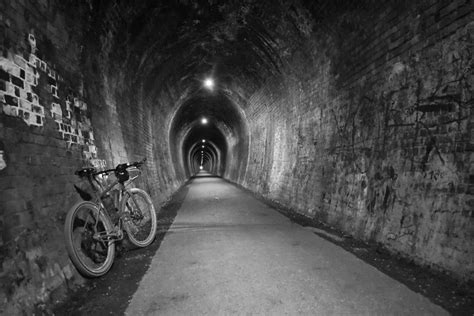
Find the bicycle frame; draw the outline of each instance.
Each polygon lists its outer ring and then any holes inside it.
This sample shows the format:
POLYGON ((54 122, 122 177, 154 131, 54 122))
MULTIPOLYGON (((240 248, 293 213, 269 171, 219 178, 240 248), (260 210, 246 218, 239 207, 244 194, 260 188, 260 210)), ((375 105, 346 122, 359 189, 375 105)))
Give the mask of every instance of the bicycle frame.
MULTIPOLYGON (((125 192, 127 192, 133 201, 134 204, 137 205, 135 198, 128 190, 126 186, 133 182, 137 178, 139 177, 140 173, 136 176, 132 177, 124 183, 117 180, 115 180, 109 185, 104 189, 102 184, 95 178, 101 174, 107 174, 112 170, 105 170, 107 171, 102 171, 92 175, 92 174, 87 177, 93 189, 95 197, 94 202, 99 206, 99 210, 98 217, 100 217, 102 212, 106 209, 102 201, 102 198, 106 197, 109 192, 118 185, 119 187, 118 194, 115 198, 113 202, 117 206, 118 210, 119 219, 118 226, 116 226, 117 230, 110 234, 106 233, 101 233, 94 238, 101 239, 104 241, 110 241, 111 239, 115 239, 119 240, 123 238, 122 229, 122 221, 124 214, 124 210, 120 209, 121 200, 125 192), (94 185, 94 181, 98 184, 99 188, 94 185)), ((98 220, 95 220, 95 228, 97 228, 98 220)))
POLYGON ((157 215, 150 195, 146 191, 129 184, 142 174, 141 166, 145 163, 146 157, 140 161, 122 163, 111 169, 99 171, 94 167, 85 167, 78 169, 73 173, 83 180, 74 187, 83 200, 76 203, 69 210, 66 215, 64 229, 66 245, 66 249, 73 263, 80 273, 88 277, 100 277, 109 271, 114 261, 116 250, 116 242, 127 237, 132 244, 141 248, 150 245, 156 236, 157 226, 157 215), (116 177, 108 178, 111 173, 116 177))

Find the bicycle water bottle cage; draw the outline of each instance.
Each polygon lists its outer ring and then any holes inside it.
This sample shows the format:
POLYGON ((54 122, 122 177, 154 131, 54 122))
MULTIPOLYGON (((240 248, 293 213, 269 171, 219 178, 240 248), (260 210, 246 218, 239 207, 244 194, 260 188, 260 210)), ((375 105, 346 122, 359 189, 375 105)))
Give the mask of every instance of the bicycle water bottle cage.
POLYGON ((126 164, 120 164, 116 167, 115 172, 115 176, 117 177, 118 181, 122 183, 128 180, 129 178, 129 174, 127 170, 128 165, 126 164))
POLYGON ((76 171, 75 174, 79 176, 79 177, 83 177, 87 176, 96 172, 96 169, 94 168, 84 168, 76 171))

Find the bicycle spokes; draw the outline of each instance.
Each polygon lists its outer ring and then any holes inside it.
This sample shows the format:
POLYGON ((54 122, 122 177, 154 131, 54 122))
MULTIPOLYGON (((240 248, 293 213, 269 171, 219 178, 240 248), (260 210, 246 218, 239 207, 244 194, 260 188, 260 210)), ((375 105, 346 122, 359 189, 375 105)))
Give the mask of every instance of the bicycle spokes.
POLYGON ((145 221, 149 220, 149 215, 147 218, 146 214, 148 213, 146 210, 147 205, 146 201, 143 201, 143 199, 137 196, 130 196, 132 197, 127 200, 126 207, 129 217, 135 225, 139 225, 143 224, 142 221, 147 222, 145 221))
POLYGON ((80 212, 79 211, 73 223, 73 241, 75 249, 78 254, 83 261, 96 264, 102 264, 107 257, 108 241, 97 237, 104 234, 107 234, 105 226, 100 219, 99 212, 89 209, 85 209, 80 212))
POLYGON ((124 227, 126 230, 130 241, 137 246, 144 247, 152 242, 156 232, 156 214, 150 198, 146 192, 139 189, 133 188, 125 198, 124 205, 124 227))

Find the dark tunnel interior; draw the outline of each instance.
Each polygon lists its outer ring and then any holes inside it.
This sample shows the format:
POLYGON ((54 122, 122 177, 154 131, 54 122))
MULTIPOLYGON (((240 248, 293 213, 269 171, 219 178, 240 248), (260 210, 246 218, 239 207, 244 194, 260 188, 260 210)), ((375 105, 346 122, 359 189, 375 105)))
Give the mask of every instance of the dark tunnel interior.
POLYGON ((84 281, 67 256, 63 241, 63 229, 68 210, 81 199, 74 188, 85 184, 74 173, 78 168, 93 167, 99 170, 146 158, 145 172, 135 183, 149 193, 157 210, 202 170, 228 181, 294 217, 300 217, 393 255, 467 285, 474 279, 474 145, 473 66, 474 12, 472 1, 344 0, 84 0, 0 0, 0 302, 0 314, 28 314, 35 306, 51 300, 58 288, 74 289, 84 281), (17 299, 22 295, 36 299, 17 299))
POLYGON ((206 170, 217 175, 227 177, 233 177, 246 165, 248 152, 248 128, 244 118, 237 105, 225 95, 214 91, 204 86, 201 89, 183 101, 174 114, 169 131, 170 138, 169 143, 174 145, 170 148, 172 159, 178 175, 188 178, 198 172, 201 166, 206 170))
MULTIPOLYGON (((208 167, 217 174, 232 179, 237 179, 245 168, 248 159, 249 133, 244 110, 247 95, 268 76, 279 71, 279 58, 274 49, 274 40, 258 17, 245 13, 246 7, 237 2, 222 6, 206 1, 198 2, 173 1, 169 2, 147 2, 140 5, 133 5, 133 12, 116 25, 116 32, 121 35, 106 39, 109 51, 119 52, 123 51, 127 58, 116 61, 115 55, 122 59, 122 54, 115 53, 113 57, 106 58, 105 67, 120 63, 122 69, 126 69, 124 76, 129 76, 133 85, 140 88, 145 100, 159 99, 168 90, 179 90, 180 96, 174 107, 174 113, 170 123, 169 136, 170 153, 177 178, 181 180, 186 179, 196 171, 196 158, 192 156, 191 147, 197 139, 208 138, 214 149, 214 155, 207 155, 208 167), (198 129, 198 121, 204 117, 210 121, 206 128, 198 129), (205 87, 206 80, 212 80, 213 87, 205 87)), ((108 5, 97 1, 94 14, 107 14, 108 5)))

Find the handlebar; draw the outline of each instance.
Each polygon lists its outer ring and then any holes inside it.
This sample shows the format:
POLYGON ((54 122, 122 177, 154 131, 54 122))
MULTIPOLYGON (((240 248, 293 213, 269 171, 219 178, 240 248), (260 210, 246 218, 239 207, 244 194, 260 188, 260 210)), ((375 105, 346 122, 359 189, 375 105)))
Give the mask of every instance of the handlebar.
POLYGON ((147 159, 145 158, 140 161, 129 163, 125 163, 117 165, 115 168, 101 171, 97 171, 94 167, 83 168, 76 170, 74 174, 80 177, 91 176, 95 176, 101 174, 106 174, 111 172, 115 172, 126 169, 132 167, 140 168, 146 161, 147 159))

